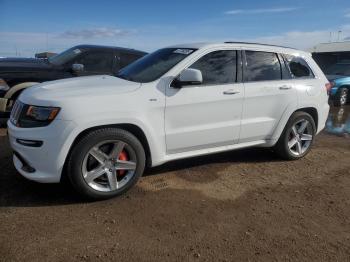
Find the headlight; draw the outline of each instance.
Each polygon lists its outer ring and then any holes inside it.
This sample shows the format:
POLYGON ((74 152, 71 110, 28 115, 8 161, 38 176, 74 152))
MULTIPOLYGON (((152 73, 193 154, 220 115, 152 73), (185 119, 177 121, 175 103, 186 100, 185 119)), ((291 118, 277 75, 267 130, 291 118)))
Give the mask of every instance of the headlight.
POLYGON ((4 91, 8 91, 9 90, 9 86, 7 85, 6 81, 0 78, 0 90, 4 91))
MULTIPOLYGON (((35 106, 22 104, 22 106, 19 113, 13 112, 12 113, 11 121, 17 125, 19 127, 26 128, 43 127, 48 125, 55 119, 58 114, 60 110, 60 108, 56 107, 49 107, 35 106)), ((12 110, 15 111, 15 109, 12 110)))
POLYGON ((29 107, 26 113, 26 116, 33 119, 33 120, 40 121, 53 121, 57 115, 60 109, 55 107, 45 107, 33 106, 29 106, 29 107))

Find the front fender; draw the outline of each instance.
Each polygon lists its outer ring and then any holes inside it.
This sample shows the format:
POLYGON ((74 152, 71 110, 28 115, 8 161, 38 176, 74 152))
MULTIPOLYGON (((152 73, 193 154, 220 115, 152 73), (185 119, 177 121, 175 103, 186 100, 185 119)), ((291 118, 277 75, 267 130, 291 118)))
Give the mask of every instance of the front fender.
POLYGON ((4 97, 5 99, 9 99, 12 98, 13 95, 19 91, 20 91, 27 88, 40 83, 36 82, 25 82, 16 85, 10 88, 7 92, 4 97))
POLYGON ((14 94, 34 85, 38 84, 38 82, 25 82, 16 85, 10 88, 6 93, 3 98, 0 98, 0 112, 7 112, 8 107, 11 107, 8 102, 10 101, 14 94))
POLYGON ((64 163, 74 143, 79 136, 81 134, 85 131, 94 128, 123 125, 127 124, 136 126, 143 131, 147 140, 149 147, 151 155, 152 162, 152 166, 157 165, 164 157, 161 152, 165 152, 165 136, 160 139, 154 135, 155 133, 151 126, 148 125, 139 119, 137 118, 130 119, 126 118, 121 119, 100 119, 96 121, 79 121, 78 125, 74 120, 74 128, 67 137, 66 141, 60 156, 61 162, 64 163))
POLYGON ((6 112, 7 105, 8 99, 4 98, 0 98, 0 112, 6 112))

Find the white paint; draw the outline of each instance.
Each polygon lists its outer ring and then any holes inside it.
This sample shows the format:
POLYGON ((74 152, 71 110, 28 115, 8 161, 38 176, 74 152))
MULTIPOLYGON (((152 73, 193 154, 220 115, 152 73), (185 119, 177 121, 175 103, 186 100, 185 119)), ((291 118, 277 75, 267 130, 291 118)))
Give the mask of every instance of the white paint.
POLYGON ((24 91, 18 99, 24 103, 42 106, 53 106, 62 108, 59 115, 49 126, 38 128, 18 128, 8 122, 10 142, 13 149, 21 154, 37 171, 32 174, 24 173, 15 158, 15 166, 27 178, 42 182, 58 182, 68 153, 76 137, 83 131, 92 127, 114 124, 133 124, 142 129, 148 141, 152 157, 152 165, 156 166, 171 160, 254 146, 274 146, 292 113, 302 107, 313 107, 317 109, 319 122, 317 131, 320 132, 324 127, 329 108, 325 86, 327 79, 308 53, 287 48, 248 44, 192 44, 175 46, 180 49, 193 48, 198 49, 160 78, 152 82, 144 84, 135 83, 110 76, 90 76, 43 83, 24 91), (246 49, 283 53, 303 56, 308 61, 316 76, 313 80, 290 80, 205 86, 190 86, 177 89, 170 87, 172 80, 201 57, 210 52, 220 50, 239 50, 246 49), (18 144, 16 138, 44 141, 43 147, 39 148, 26 147, 18 144), (225 91, 234 92, 234 95, 225 95, 225 91), (290 89, 280 89, 281 86, 290 86, 290 89), (310 93, 314 88, 321 91, 310 93))

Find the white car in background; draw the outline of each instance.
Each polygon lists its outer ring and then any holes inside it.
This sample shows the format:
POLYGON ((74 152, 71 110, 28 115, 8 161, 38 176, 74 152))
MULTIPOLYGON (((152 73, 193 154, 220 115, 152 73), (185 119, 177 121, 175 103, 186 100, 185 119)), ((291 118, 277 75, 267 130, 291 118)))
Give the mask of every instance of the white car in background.
POLYGON ((309 53, 289 48, 257 44, 228 42, 215 44, 189 44, 164 48, 148 55, 123 69, 115 76, 92 76, 55 81, 39 84, 23 92, 14 107, 8 125, 9 139, 14 152, 14 163, 17 170, 26 178, 45 183, 57 183, 65 172, 78 192, 92 199, 104 199, 118 195, 129 189, 143 173, 145 166, 156 166, 172 160, 254 146, 271 147, 284 159, 292 160, 301 158, 309 152, 315 136, 324 128, 329 109, 328 94, 329 83, 309 53))

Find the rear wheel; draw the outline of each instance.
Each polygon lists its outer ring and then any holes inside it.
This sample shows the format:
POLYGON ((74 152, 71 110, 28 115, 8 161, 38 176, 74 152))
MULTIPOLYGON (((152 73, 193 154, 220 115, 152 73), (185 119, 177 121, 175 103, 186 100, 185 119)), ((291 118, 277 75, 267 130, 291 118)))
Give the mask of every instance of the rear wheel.
POLYGON ((346 105, 346 104, 348 100, 348 92, 349 92, 348 88, 340 88, 335 97, 334 98, 334 105, 337 106, 341 106, 346 105))
POLYGON ((284 159, 290 160, 294 160, 299 159, 303 157, 310 151, 314 138, 316 131, 315 123, 312 117, 308 113, 304 112, 295 112, 291 117, 288 122, 280 138, 275 147, 275 151, 284 159))
POLYGON ((72 184, 79 193, 88 198, 97 200, 110 198, 122 194, 135 184, 144 171, 145 163, 145 153, 142 145, 138 139, 132 134, 122 129, 108 128, 91 132, 77 143, 73 149, 68 164, 68 176, 72 184))

